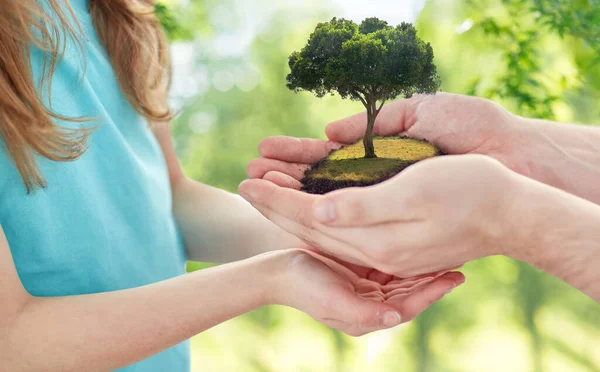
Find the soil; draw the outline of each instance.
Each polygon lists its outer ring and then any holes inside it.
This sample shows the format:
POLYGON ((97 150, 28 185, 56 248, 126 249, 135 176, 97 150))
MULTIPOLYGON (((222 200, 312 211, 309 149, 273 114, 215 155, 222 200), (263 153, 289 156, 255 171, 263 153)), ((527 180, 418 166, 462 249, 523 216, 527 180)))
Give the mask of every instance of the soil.
POLYGON ((307 170, 302 181, 302 191, 313 194, 324 194, 339 189, 350 187, 361 187, 370 186, 390 179, 414 163, 435 156, 445 155, 442 151, 426 140, 420 140, 404 136, 400 137, 374 137, 375 151, 378 157, 368 159, 364 158, 364 148, 362 144, 362 139, 341 149, 332 151, 327 157, 314 164, 311 169, 307 170))

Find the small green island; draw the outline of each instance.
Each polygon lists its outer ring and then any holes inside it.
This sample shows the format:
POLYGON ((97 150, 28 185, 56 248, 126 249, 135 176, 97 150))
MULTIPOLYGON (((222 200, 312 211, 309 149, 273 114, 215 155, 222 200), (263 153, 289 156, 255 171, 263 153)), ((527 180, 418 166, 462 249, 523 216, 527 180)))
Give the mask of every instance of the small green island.
POLYGON ((289 59, 290 73, 287 77, 287 87, 295 92, 308 91, 321 98, 328 94, 339 94, 342 98, 361 102, 366 108, 365 134, 362 140, 335 151, 308 170, 302 180, 303 190, 309 193, 322 194, 345 187, 369 186, 387 180, 414 163, 433 156, 443 155, 442 151, 425 140, 397 136, 387 137, 374 137, 374 126, 377 118, 386 103, 399 97, 408 98, 415 94, 434 94, 439 90, 440 80, 437 74, 432 46, 419 38, 413 25, 406 22, 394 27, 376 18, 368 18, 359 25, 349 20, 334 18, 328 22, 318 24, 304 48, 292 54, 289 59))
POLYGON ((435 156, 443 155, 442 151, 427 141, 414 139, 407 137, 373 137, 373 143, 378 155, 376 158, 364 158, 364 146, 361 141, 332 152, 328 157, 323 159, 307 171, 302 181, 304 191, 315 194, 322 194, 342 188, 370 186, 384 181, 396 175, 409 166, 419 161, 435 156))

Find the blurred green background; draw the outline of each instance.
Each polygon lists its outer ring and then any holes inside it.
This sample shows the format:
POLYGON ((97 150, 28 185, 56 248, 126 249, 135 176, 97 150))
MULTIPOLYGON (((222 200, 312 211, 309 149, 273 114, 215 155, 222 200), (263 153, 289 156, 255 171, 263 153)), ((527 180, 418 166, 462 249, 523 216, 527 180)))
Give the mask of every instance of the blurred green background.
MULTIPOLYGON (((600 2, 594 0, 303 0, 170 0, 158 9, 172 42, 174 69, 173 105, 182 110, 173 127, 177 150, 188 176, 233 192, 245 177, 245 166, 257 153, 258 141, 272 134, 322 138, 326 123, 363 110, 361 105, 332 97, 317 99, 308 94, 294 94, 285 87, 288 54, 302 47, 317 23, 338 16, 360 21, 372 15, 396 24, 402 21, 415 22, 421 38, 432 43, 444 91, 489 97, 522 116, 549 118, 563 122, 600 123, 600 2)), ((193 340, 193 371, 600 371, 600 307, 577 291, 521 262, 495 257, 468 264, 464 269, 468 282, 413 321, 396 329, 358 338, 347 337, 324 327, 296 310, 280 307, 262 308, 196 336, 193 340)), ((201 269, 204 264, 190 263, 189 270, 201 269)))

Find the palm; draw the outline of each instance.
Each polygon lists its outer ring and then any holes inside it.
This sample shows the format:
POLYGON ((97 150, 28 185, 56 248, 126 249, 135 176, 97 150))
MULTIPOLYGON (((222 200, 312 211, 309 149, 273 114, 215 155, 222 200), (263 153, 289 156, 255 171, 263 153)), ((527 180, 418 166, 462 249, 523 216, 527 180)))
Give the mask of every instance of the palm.
POLYGON ((301 310, 326 325, 352 335, 357 336, 381 329, 381 316, 390 310, 401 314, 403 322, 411 320, 464 280, 464 276, 458 272, 440 273, 421 278, 406 279, 404 287, 398 283, 398 278, 383 275, 377 279, 369 277, 374 275, 374 271, 328 258, 316 252, 303 250, 305 254, 297 255, 288 272, 294 279, 292 283, 293 289, 285 286, 284 291, 289 294, 288 305, 301 310))
POLYGON ((342 289, 348 293, 366 300, 373 300, 386 303, 389 302, 399 304, 403 298, 408 296, 424 285, 430 283, 451 270, 446 270, 425 275, 418 277, 409 278, 405 279, 383 273, 377 270, 345 262, 335 258, 311 251, 306 251, 314 259, 309 261, 316 278, 320 277, 324 287, 334 290, 342 289), (326 266, 330 270, 325 270, 326 266))

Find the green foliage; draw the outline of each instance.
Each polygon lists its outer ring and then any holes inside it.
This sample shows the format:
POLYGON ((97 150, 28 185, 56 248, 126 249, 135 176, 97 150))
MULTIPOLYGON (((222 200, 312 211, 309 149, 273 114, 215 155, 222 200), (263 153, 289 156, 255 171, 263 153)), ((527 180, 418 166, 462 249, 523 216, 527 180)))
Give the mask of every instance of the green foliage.
POLYGON ((184 11, 168 6, 162 2, 155 2, 154 9, 155 15, 159 20, 167 36, 170 41, 186 41, 194 39, 195 33, 205 31, 205 27, 198 27, 193 23, 204 18, 204 9, 201 3, 196 2, 191 5, 184 11))
MULTIPOLYGON (((570 36, 580 39, 591 47, 596 52, 597 56, 594 62, 596 63, 600 62, 600 0, 532 0, 531 9, 539 14, 540 23, 545 25, 550 29, 556 31, 561 37, 570 36)), ((522 3, 529 3, 529 1, 521 0, 522 3)))
MULTIPOLYGON (((530 116, 540 118, 553 118, 552 109, 552 104, 557 101, 557 97, 548 92, 538 75, 542 69, 541 62, 539 58, 539 43, 540 31, 534 27, 524 30, 514 27, 513 20, 508 24, 501 24, 493 18, 485 18, 478 25, 485 34, 491 39, 496 39, 498 43, 509 46, 503 55, 507 69, 506 73, 498 77, 496 85, 482 94, 488 98, 510 98, 516 101, 518 109, 530 116)), ((516 15, 521 9, 517 6, 510 8, 511 17, 516 15)))
POLYGON ((287 87, 297 92, 304 90, 312 92, 319 98, 329 93, 336 92, 342 97, 360 101, 368 108, 372 102, 392 100, 399 96, 409 97, 415 93, 432 93, 438 90, 440 83, 433 60, 433 48, 419 38, 414 27, 406 22, 394 27, 376 18, 368 18, 359 26, 349 20, 334 18, 329 22, 319 23, 310 37, 306 46, 299 52, 294 52, 289 59, 290 73, 287 78, 287 87))
MULTIPOLYGON (((465 265, 466 283, 412 321, 390 332, 380 332, 361 338, 350 338, 327 328, 295 310, 276 306, 259 309, 204 332, 193 339, 193 371, 325 371, 351 372, 356 371, 406 372, 425 371, 570 371, 600 371, 600 312, 595 302, 557 279, 505 257, 491 257, 465 265)), ((600 54, 594 46, 594 30, 600 23, 584 21, 598 12, 598 1, 564 0, 523 1, 485 0, 428 0, 416 24, 420 37, 433 45, 438 70, 445 91, 489 97, 519 115, 536 116, 545 112, 560 121, 600 123, 600 68, 593 62, 600 54), (507 79, 517 79, 510 84, 532 96, 534 109, 523 103, 516 89, 504 89, 507 79), (488 20, 514 34, 487 32, 482 24, 488 20), (509 68, 509 58, 515 52, 523 61, 518 74, 509 68), (467 31, 456 32, 456 27, 470 19, 474 25, 467 31), (549 97, 554 97, 548 109, 537 105, 549 97), (490 94, 497 89, 503 94, 490 94)), ((222 71, 245 71, 251 64, 261 76, 259 85, 252 90, 233 88, 225 92, 212 88, 186 103, 174 126, 177 150, 187 174, 197 180, 235 192, 239 183, 246 178, 245 166, 257 153, 258 141, 271 134, 324 138, 323 128, 326 123, 365 110, 357 101, 343 100, 328 96, 318 99, 309 95, 295 95, 285 87, 289 49, 300 50, 317 21, 331 19, 333 14, 321 12, 319 5, 327 6, 327 0, 310 0, 295 2, 299 8, 287 9, 262 20, 261 30, 246 53, 236 58, 219 56, 203 42, 207 20, 223 13, 224 4, 232 18, 243 0, 191 0, 184 8, 170 7, 180 26, 194 31, 194 47, 204 52, 193 72, 206 71, 210 79, 222 71), (202 131, 193 130, 198 114, 210 114, 215 124, 202 131)), ((257 0, 252 4, 259 9, 272 9, 284 3, 276 0, 257 0)), ((228 35, 241 35, 241 30, 230 28, 213 32, 228 35)), ((205 266, 191 263, 190 270, 205 266)), ((235 18, 234 25, 244 23, 235 18)))
POLYGON ((369 18, 363 21, 360 26, 349 20, 333 18, 330 22, 319 23, 311 35, 306 46, 299 52, 294 52, 289 58, 289 65, 291 72, 287 77, 287 87, 295 92, 304 91, 313 92, 319 99, 327 94, 336 92, 343 98, 359 101, 367 108, 367 124, 364 140, 365 158, 376 158, 373 143, 373 128, 375 120, 385 102, 401 96, 409 97, 416 93, 435 93, 439 88, 440 82, 433 59, 433 50, 430 44, 423 41, 417 36, 416 29, 408 22, 394 27, 376 18, 369 18))
POLYGON ((560 94, 564 92, 570 82, 568 76, 547 76, 549 59, 557 56, 547 56, 542 40, 552 34, 567 40, 565 47, 566 54, 581 45, 594 57, 579 59, 581 66, 580 76, 573 77, 585 85, 589 74, 600 63, 600 2, 596 0, 587 1, 553 0, 525 0, 475 1, 467 0, 466 4, 478 14, 487 14, 474 25, 474 30, 483 32, 487 41, 501 51, 505 68, 504 72, 496 77, 494 84, 485 89, 480 89, 481 78, 472 76, 472 85, 468 93, 481 95, 487 98, 512 101, 514 110, 525 116, 551 119, 555 119, 556 103, 561 101, 560 94), (493 8, 495 4, 497 11, 486 13, 485 8, 493 8))

